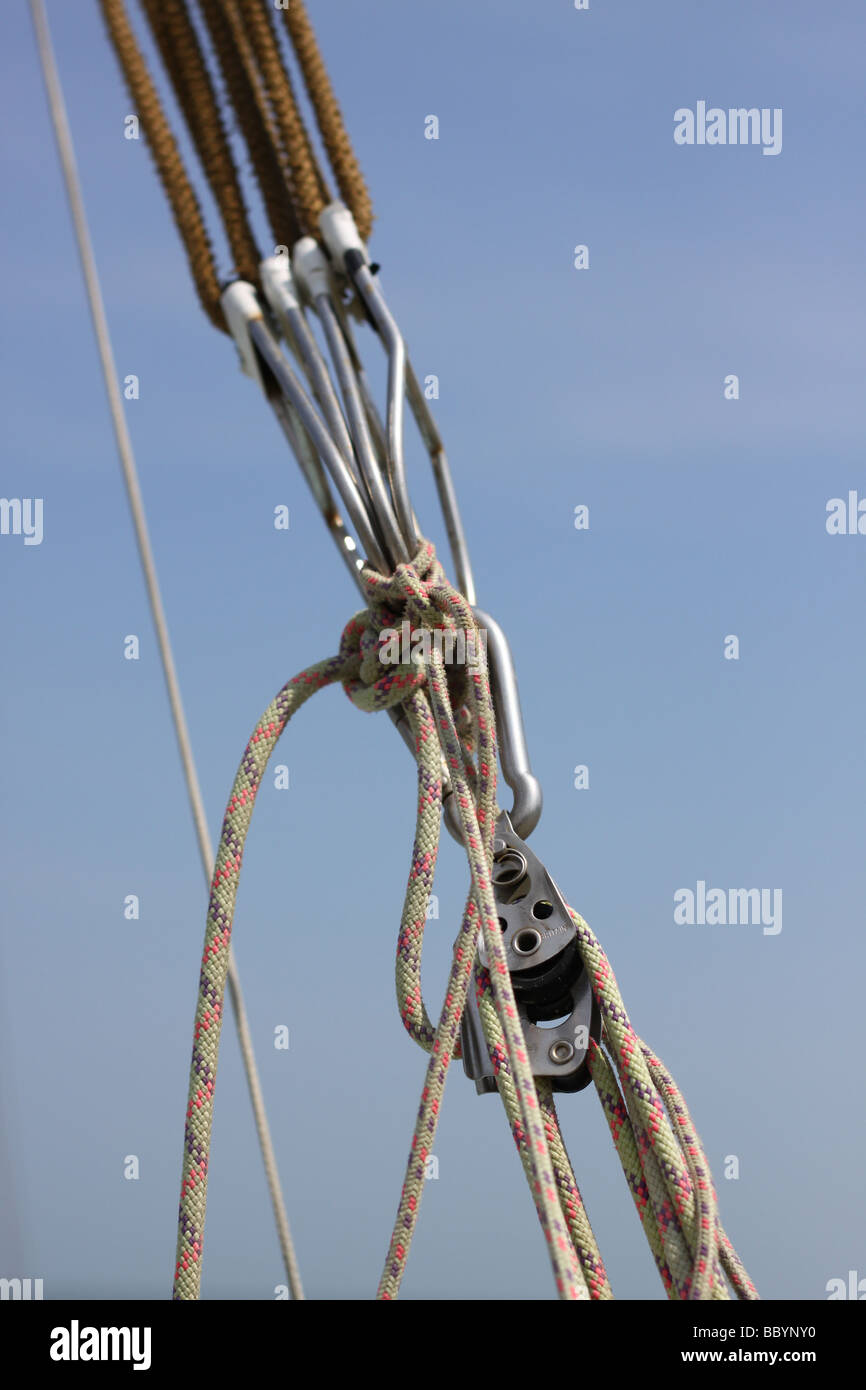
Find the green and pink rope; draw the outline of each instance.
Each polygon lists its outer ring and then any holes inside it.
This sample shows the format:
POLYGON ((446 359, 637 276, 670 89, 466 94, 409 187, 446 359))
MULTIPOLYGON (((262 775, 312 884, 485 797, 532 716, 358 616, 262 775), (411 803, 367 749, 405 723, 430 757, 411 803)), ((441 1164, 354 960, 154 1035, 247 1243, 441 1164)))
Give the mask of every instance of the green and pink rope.
MULTIPOLYGON (((284 685, 262 716, 245 749, 226 809, 210 892, 195 1025, 185 1132, 174 1290, 175 1299, 199 1298, 215 1083, 231 936, 243 853, 255 802, 270 756, 290 719, 312 694, 339 681, 354 704, 367 713, 402 705, 415 742, 418 793, 414 842, 397 947, 396 985, 399 1014, 407 1031, 429 1056, 398 1209, 377 1297, 396 1299, 420 1211, 427 1159, 432 1151, 449 1065, 459 1054, 460 1025, 469 990, 474 987, 497 1084, 539 1218, 559 1296, 565 1300, 611 1299, 612 1292, 560 1131, 550 1083, 533 1078, 509 974, 491 879, 496 803, 496 729, 486 665, 447 670, 435 642, 429 660, 387 665, 380 660, 384 632, 408 619, 414 629, 476 631, 475 619, 466 600, 449 584, 429 542, 422 541, 414 559, 386 578, 366 567, 362 573, 369 606, 347 623, 336 655, 308 668, 284 685), (420 983, 423 940, 438 854, 443 798, 443 758, 462 828, 472 884, 455 946, 443 1004, 435 1026, 424 1004, 420 983), (475 964, 479 932, 486 946, 487 969, 475 964)), ((679 1299, 729 1298, 727 1279, 739 1299, 758 1297, 721 1225, 709 1165, 682 1097, 662 1064, 634 1033, 606 956, 584 919, 572 912, 581 954, 603 1017, 602 1045, 590 1046, 589 1067, 626 1179, 668 1296, 679 1299)))

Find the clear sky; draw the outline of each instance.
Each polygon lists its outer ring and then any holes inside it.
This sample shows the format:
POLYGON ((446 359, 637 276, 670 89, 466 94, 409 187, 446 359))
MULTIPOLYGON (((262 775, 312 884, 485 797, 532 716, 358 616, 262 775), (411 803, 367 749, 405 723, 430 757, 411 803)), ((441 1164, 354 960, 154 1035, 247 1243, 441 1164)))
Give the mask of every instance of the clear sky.
MULTIPOLYGON (((545 811, 531 844, 608 949, 634 1023, 681 1084, 713 1165, 724 1223, 764 1297, 815 1299, 864 1261, 862 1027, 864 962, 864 536, 827 534, 827 500, 864 496, 862 78, 866 15, 854 0, 649 4, 440 0, 436 5, 311 0, 310 9, 375 201, 374 256, 420 373, 440 377, 437 417, 448 446, 485 607, 505 626, 515 650, 533 765, 545 788, 545 811), (782 150, 674 143, 675 111, 698 106, 782 109, 782 150), (674 894, 698 885, 782 891, 782 929, 675 923, 674 894), (574 246, 589 246, 589 268, 574 269, 574 246), (439 140, 423 138, 429 114, 439 116, 439 140), (576 765, 589 767, 589 788, 574 789, 576 765)), ((187 1069, 206 900, 26 6, 2 13, 3 497, 44 499, 43 543, 2 535, 3 914, 0 1031, 4 1199, 2 1276, 43 1277, 46 1297, 166 1296, 170 1292, 187 1069), (126 635, 140 637, 140 661, 123 659, 126 635), (124 919, 126 895, 139 895, 140 920, 124 919), (138 1156, 140 1179, 124 1179, 126 1156, 138 1156)), ((48 6, 120 373, 139 376, 141 398, 126 405, 213 836, 240 756, 259 714, 290 674, 332 652, 357 598, 269 412, 201 311, 144 143, 122 138, 129 103, 92 0, 48 6), (290 531, 273 530, 273 507, 290 506, 290 531)), ((392 963, 413 830, 413 767, 386 717, 363 716, 332 690, 307 705, 279 748, 291 787, 263 786, 250 837, 234 937, 308 1295, 359 1299, 374 1294, 399 1193, 425 1062, 397 1017, 392 963), (290 1028, 290 1050, 273 1049, 276 1026, 290 1028)), ((405 1297, 550 1298, 554 1290, 532 1204, 497 1097, 478 1097, 458 1066, 450 1077, 405 1297)), ((283 1276, 236 1046, 227 1025, 218 1083, 203 1294, 268 1299, 283 1276)), ((574 1166, 619 1298, 663 1296, 593 1090, 559 1106, 574 1166)), ((466 871, 452 842, 444 847, 424 970, 427 998, 438 1008, 465 890, 466 871)), ((445 550, 423 454, 411 437, 412 492, 424 528, 445 550)))

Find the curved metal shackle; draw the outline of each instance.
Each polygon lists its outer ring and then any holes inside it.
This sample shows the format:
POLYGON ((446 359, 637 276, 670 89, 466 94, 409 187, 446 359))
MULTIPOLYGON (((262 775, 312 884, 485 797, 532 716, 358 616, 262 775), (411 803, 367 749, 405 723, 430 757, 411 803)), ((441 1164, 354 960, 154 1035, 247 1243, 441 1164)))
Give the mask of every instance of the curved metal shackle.
MULTIPOLYGON (((401 529, 395 509, 393 487, 389 488, 390 474, 389 461, 392 450, 390 436, 386 456, 380 461, 370 429, 362 391, 355 372, 351 351, 346 339, 338 307, 339 301, 329 260, 313 237, 302 237, 292 249, 292 268, 296 282, 319 320, 336 374, 345 407, 349 452, 347 461, 354 471, 364 497, 371 529, 383 542, 382 551, 392 570, 398 563, 407 561, 415 552, 416 540, 401 529)), ((397 434, 402 437, 402 420, 397 434)))
MULTIPOLYGON (((499 734, 499 758, 504 779, 515 795, 510 820, 520 838, 526 838, 538 822, 542 807, 541 786, 531 769, 512 653, 502 628, 489 614, 475 607, 475 588, 462 521, 442 440, 413 371, 400 330, 387 305, 367 251, 348 209, 342 203, 331 203, 319 219, 322 238, 334 266, 350 280, 367 315, 386 349, 388 358, 387 471, 393 506, 405 540, 414 547, 416 539, 414 512, 410 500, 403 447, 403 400, 407 397, 430 457, 458 584, 471 606, 480 627, 485 630, 493 700, 499 734)), ((460 840, 462 833, 454 804, 447 806, 446 820, 452 833, 460 840)))
MULTIPOLYGON (((371 272, 364 247, 355 259, 345 255, 346 271, 364 305, 377 311, 371 316, 389 355, 389 407, 385 467, 380 474, 374 443, 364 421, 362 399, 352 389, 351 336, 343 353, 340 323, 332 310, 320 260, 311 261, 318 280, 311 304, 325 321, 326 336, 350 418, 345 420, 292 288, 288 258, 272 259, 262 267, 265 292, 274 316, 288 328, 287 339, 300 355, 324 415, 322 419, 281 353, 269 329, 252 287, 237 282, 223 295, 223 303, 246 366, 269 394, 260 371, 263 366, 276 385, 287 409, 276 410, 328 524, 356 581, 360 582, 354 544, 334 513, 322 472, 322 462, 335 483, 368 559, 384 574, 407 556, 404 523, 411 517, 414 554, 415 522, 408 491, 402 447, 402 399, 407 396, 430 455, 458 582, 485 637, 503 778, 514 794, 510 820, 520 838, 527 838, 541 817, 542 787, 531 771, 512 653, 502 628, 487 612, 475 607, 474 584, 460 514, 442 442, 411 367, 399 331, 378 287, 370 296, 371 272), (401 345, 395 369, 392 355, 395 341, 401 345), (394 391, 400 394, 400 409, 394 409, 394 391)), ((462 829, 454 800, 446 791, 446 824, 454 837, 462 841, 462 829)), ((394 720, 405 740, 409 729, 398 716, 394 720)))
MULTIPOLYGON (((539 821, 543 806, 542 786, 532 772, 526 739, 513 656, 504 631, 492 616, 477 607, 472 607, 473 614, 484 636, 498 739, 498 755, 503 777, 513 794, 513 802, 509 817, 512 827, 520 839, 527 839, 539 821)), ((449 797, 445 804, 445 819, 450 833, 459 843, 463 841, 462 827, 454 797, 449 797)))
POLYGON ((512 825, 519 838, 526 840, 539 821, 543 804, 542 786, 532 772, 526 739, 513 656, 505 633, 492 616, 474 606, 473 613, 482 631, 486 633, 486 646, 494 707, 496 714, 499 759, 504 779, 514 794, 513 806, 509 816, 512 825))
MULTIPOLYGON (((322 466, 323 460, 337 487, 370 561, 383 573, 388 572, 378 550, 368 499, 363 495, 344 448, 349 432, 335 420, 341 409, 327 377, 327 369, 290 293, 284 297, 285 282, 281 265, 276 267, 280 292, 273 299, 274 286, 265 276, 266 294, 293 350, 297 348, 316 396, 336 439, 317 415, 313 404, 286 360, 267 322, 253 285, 237 280, 226 287, 221 302, 246 375, 255 379, 271 404, 303 471, 326 524, 364 599, 368 597, 361 577, 357 543, 348 532, 334 506, 322 466)), ((414 757, 414 739, 402 707, 390 707, 387 713, 414 757)), ((453 799, 451 782, 443 758, 442 771, 446 816, 453 799)), ((447 821, 454 834, 453 820, 447 821)))

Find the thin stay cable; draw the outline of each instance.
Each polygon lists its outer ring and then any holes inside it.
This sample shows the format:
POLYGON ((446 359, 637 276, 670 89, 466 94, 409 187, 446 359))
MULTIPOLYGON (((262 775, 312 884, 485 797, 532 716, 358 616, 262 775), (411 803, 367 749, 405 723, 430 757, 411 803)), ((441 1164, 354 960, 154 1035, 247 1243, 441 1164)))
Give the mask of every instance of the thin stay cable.
MULTIPOLYGON (((30 0, 41 64, 86 286, 111 414, 164 674, 206 883, 210 886, 214 858, 159 587, 130 436, 126 424, 95 259, 92 248, 61 85, 52 48, 44 0, 30 0)), ((305 1298, 295 1255, 236 964, 230 952, 228 978, 238 1036, 283 1257, 293 1299, 305 1298)))

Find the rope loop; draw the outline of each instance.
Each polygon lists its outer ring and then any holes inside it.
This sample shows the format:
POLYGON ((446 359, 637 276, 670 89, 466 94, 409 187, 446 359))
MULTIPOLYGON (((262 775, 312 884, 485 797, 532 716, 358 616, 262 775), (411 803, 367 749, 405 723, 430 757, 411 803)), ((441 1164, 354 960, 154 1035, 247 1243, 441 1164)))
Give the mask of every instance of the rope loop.
MULTIPOLYGON (((347 623, 338 654, 303 671, 286 684, 264 712, 245 749, 226 810, 211 886, 195 1023, 185 1135, 174 1293, 175 1299, 199 1298, 215 1084, 232 927, 247 832, 269 757, 290 718, 307 699, 327 685, 342 683, 353 703, 369 712, 402 703, 415 741, 418 786, 416 832, 397 948, 396 989, 401 1022, 429 1056, 401 1194, 377 1297, 389 1301, 397 1298, 424 1193, 427 1158, 432 1154, 448 1071, 459 1050, 460 1028, 467 997, 474 985, 497 1085, 543 1231, 559 1297, 568 1300, 607 1300, 613 1295, 560 1131, 550 1082, 534 1078, 502 938, 491 874, 496 809, 496 728, 485 660, 448 667, 440 649, 380 660, 385 646, 405 623, 417 634, 480 633, 470 605, 447 581, 430 542, 422 541, 415 557, 386 578, 367 568, 361 573, 370 605, 347 623), (421 951, 439 844, 443 768, 451 779, 471 881, 438 1022, 434 1025, 424 1005, 421 989, 421 951), (461 732, 451 691, 452 678, 465 687, 465 723, 461 732), (479 931, 484 941, 489 967, 475 970, 479 931)), ((602 1040, 590 1050, 590 1071, 667 1296, 679 1300, 729 1299, 729 1285, 741 1300, 758 1296, 721 1224, 709 1164, 682 1096, 662 1063, 634 1032, 605 953, 587 923, 570 909, 585 970, 603 1016, 602 1040)))

